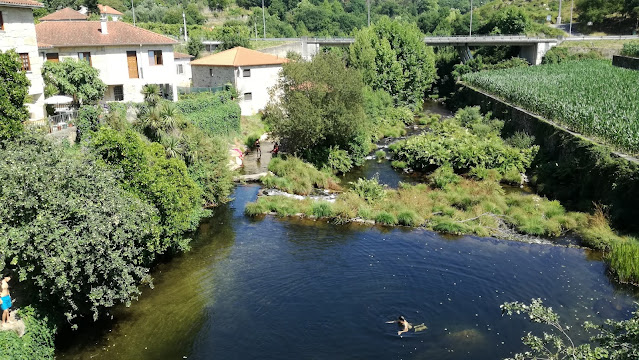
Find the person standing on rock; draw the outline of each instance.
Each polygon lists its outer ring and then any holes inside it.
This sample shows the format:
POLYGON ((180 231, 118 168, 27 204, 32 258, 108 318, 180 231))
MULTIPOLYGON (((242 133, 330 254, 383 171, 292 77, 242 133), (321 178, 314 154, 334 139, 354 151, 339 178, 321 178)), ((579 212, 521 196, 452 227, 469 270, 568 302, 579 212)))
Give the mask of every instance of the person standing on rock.
POLYGON ((0 297, 1 305, 0 305, 3 312, 2 315, 2 326, 6 323, 9 317, 9 311, 12 305, 11 300, 8 282, 12 279, 8 276, 2 280, 0 297))
POLYGON ((255 141, 254 146, 256 150, 256 155, 261 158, 262 153, 261 152, 261 146, 259 138, 255 141))

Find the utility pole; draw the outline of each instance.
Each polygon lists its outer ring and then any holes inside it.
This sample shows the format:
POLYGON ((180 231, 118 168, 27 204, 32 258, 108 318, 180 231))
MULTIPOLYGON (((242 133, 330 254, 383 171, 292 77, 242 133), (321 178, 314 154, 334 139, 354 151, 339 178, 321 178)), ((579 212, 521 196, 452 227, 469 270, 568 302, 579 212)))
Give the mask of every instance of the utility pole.
POLYGON ((265 40, 266 38, 266 28, 265 17, 265 13, 264 0, 262 0, 263 19, 263 36, 265 40))
POLYGON ((370 0, 367 0, 367 7, 368 17, 367 15, 368 23, 369 28, 370 26, 370 0))
POLYGON ((472 37, 472 29, 473 11, 473 0, 470 0, 470 25, 469 36, 472 37))
POLYGON ((557 19, 557 25, 560 25, 561 23, 561 16, 562 4, 562 0, 559 0, 559 9, 557 19))
POLYGON ((133 0, 131 0, 132 10, 133 22, 134 27, 136 23, 135 13, 133 0))
POLYGON ((569 31, 569 35, 572 35, 572 30, 573 16, 574 0, 571 0, 571 5, 570 20, 569 31))
POLYGON ((185 14, 183 10, 183 18, 184 34, 184 41, 187 42, 188 42, 187 28, 186 23, 185 14))

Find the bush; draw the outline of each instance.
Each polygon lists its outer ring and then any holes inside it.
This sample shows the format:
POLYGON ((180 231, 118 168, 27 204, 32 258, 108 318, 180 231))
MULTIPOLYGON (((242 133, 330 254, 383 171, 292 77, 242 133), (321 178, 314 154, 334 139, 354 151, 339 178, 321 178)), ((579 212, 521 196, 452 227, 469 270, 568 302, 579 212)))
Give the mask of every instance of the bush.
POLYGON ((383 185, 379 183, 377 175, 371 179, 364 179, 360 178, 355 182, 350 182, 351 190, 360 197, 364 199, 368 202, 372 202, 380 200, 384 198, 386 191, 383 185))
POLYGON ((0 52, 0 77, 2 80, 0 83, 0 106, 2 113, 0 123, 0 139, 8 138, 19 135, 23 130, 23 123, 29 119, 29 113, 25 105, 25 99, 29 92, 29 81, 26 76, 26 72, 21 71, 22 64, 18 55, 14 50, 10 50, 4 53, 0 52))
POLYGON ((386 225, 393 225, 397 224, 397 218, 393 215, 387 212, 383 211, 380 211, 375 217, 375 222, 379 224, 386 225))
POLYGON ((404 212, 400 212, 397 216, 397 222, 401 225, 410 226, 414 226, 419 225, 418 215, 413 211, 402 211, 404 212))
POLYGON ((351 158, 348 153, 344 150, 340 150, 338 146, 329 148, 328 162, 327 160, 326 166, 330 169, 335 173, 345 173, 349 171, 353 166, 353 162, 351 158))
POLYGON ((223 92, 211 93, 206 92, 184 96, 176 103, 177 108, 181 111, 188 120, 206 132, 209 136, 232 135, 240 132, 240 115, 241 111, 239 105, 231 99, 231 94, 228 90, 223 92))
POLYGON ((379 150, 375 152, 375 156, 379 163, 380 162, 386 159, 386 153, 382 150, 379 150))
POLYGON ((78 111, 78 117, 76 120, 77 131, 77 135, 76 142, 80 142, 83 138, 91 132, 97 131, 100 123, 100 118, 102 114, 102 110, 101 107, 92 105, 82 105, 78 111))
POLYGON ((255 142, 262 136, 259 134, 250 134, 245 141, 245 145, 248 149, 252 150, 255 149, 255 142))
POLYGON ((320 218, 325 217, 329 217, 333 215, 333 212, 331 204, 327 202, 315 202, 312 206, 312 213, 315 217, 320 218))
POLYGON ((408 165, 407 164, 405 161, 401 161, 395 160, 396 161, 392 161, 391 164, 392 167, 398 169, 403 169, 407 168, 408 165))
POLYGON ((468 174, 469 176, 478 180, 486 180, 499 182, 502 178, 502 176, 497 170, 493 169, 487 169, 483 166, 479 165, 481 166, 472 167, 468 174))
POLYGON ((514 168, 509 168, 503 175, 503 181, 509 184, 518 185, 522 183, 522 178, 521 174, 518 169, 514 168))
POLYGON ((443 189, 448 189, 449 185, 453 185, 457 184, 461 180, 460 176, 455 174, 452 167, 449 165, 445 165, 438 168, 430 177, 431 184, 436 188, 443 189))
POLYGON ((621 53, 622 55, 634 57, 639 57, 639 42, 631 42, 627 43, 624 43, 623 46, 621 53))
POLYGON ((533 146, 535 141, 535 137, 527 134, 524 132, 516 131, 512 136, 505 140, 505 143, 510 146, 520 149, 525 149, 529 148, 533 146))
POLYGON ((54 359, 54 340, 55 328, 48 323, 48 319, 37 314, 32 307, 28 306, 21 309, 17 312, 17 316, 24 321, 25 327, 25 333, 21 338, 13 331, 0 331, 0 349, 2 349, 2 359, 54 359))
POLYGON ((285 159, 278 157, 272 159, 269 165, 269 170, 277 176, 267 176, 261 179, 264 185, 277 188, 284 191, 301 195, 308 195, 316 188, 335 190, 339 190, 340 188, 335 177, 327 171, 320 171, 311 165, 295 157, 289 157, 285 159))
POLYGON ((387 108, 383 116, 388 123, 393 124, 399 124, 408 125, 414 123, 414 117, 413 113, 409 107, 403 106, 398 107, 391 107, 387 108))

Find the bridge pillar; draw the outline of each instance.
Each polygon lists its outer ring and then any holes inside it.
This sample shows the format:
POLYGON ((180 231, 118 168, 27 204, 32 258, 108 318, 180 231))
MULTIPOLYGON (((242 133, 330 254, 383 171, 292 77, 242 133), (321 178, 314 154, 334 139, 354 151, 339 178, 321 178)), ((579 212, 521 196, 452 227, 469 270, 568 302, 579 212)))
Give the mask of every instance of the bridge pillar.
POLYGON ((529 46, 521 46, 519 56, 520 57, 528 61, 532 65, 540 65, 544 56, 548 50, 557 45, 556 43, 548 43, 545 42, 541 43, 536 43, 529 46))
POLYGON ((470 49, 467 45, 463 46, 456 46, 455 48, 457 51, 461 59, 464 64, 471 60, 473 58, 470 49))

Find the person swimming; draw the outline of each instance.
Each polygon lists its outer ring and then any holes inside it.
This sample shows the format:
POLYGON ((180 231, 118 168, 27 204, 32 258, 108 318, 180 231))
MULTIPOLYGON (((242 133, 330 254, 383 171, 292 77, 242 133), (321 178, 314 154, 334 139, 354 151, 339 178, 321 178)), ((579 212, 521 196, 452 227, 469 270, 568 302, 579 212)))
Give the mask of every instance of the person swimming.
POLYGON ((388 323, 397 323, 397 324, 399 328, 398 335, 400 335, 407 332, 414 327, 409 323, 408 323, 404 317, 405 316, 400 315, 397 320, 389 321, 385 322, 388 323))
POLYGON ((8 282, 11 280, 11 277, 7 276, 2 280, 0 297, 1 305, 0 305, 3 312, 2 315, 2 326, 6 323, 9 317, 9 311, 12 305, 11 300, 8 282))

